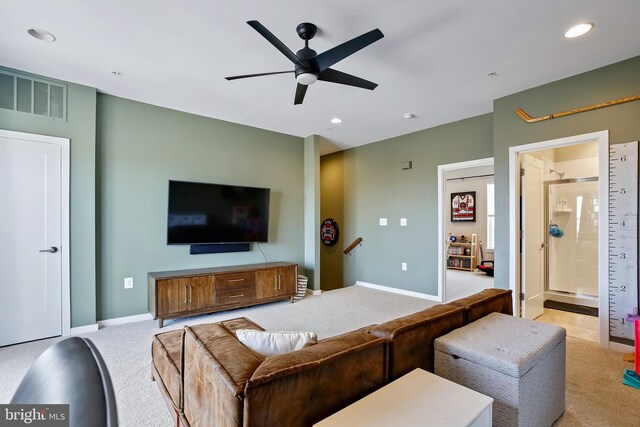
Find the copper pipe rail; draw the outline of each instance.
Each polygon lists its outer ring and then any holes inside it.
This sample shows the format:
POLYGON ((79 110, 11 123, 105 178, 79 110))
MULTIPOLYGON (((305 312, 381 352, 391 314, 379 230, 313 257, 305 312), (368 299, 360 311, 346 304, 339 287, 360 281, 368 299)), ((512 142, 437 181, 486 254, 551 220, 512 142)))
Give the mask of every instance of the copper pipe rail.
POLYGON ((356 246, 361 245, 362 239, 363 241, 362 237, 358 237, 345 249, 344 249, 343 253, 351 255, 351 252, 356 246))

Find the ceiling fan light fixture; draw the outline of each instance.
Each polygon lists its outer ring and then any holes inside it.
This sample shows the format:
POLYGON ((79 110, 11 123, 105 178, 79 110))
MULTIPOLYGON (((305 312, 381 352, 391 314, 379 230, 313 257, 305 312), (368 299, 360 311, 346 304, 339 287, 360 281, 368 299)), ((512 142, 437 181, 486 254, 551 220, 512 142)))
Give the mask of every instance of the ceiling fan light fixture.
POLYGON ((310 73, 301 73, 296 76, 296 79, 299 84, 306 85, 310 85, 316 82, 318 78, 316 74, 310 73))
POLYGON ((594 24, 592 23, 583 23, 574 26, 569 29, 565 34, 566 39, 567 38, 573 38, 578 37, 585 34, 591 30, 594 26, 594 24))

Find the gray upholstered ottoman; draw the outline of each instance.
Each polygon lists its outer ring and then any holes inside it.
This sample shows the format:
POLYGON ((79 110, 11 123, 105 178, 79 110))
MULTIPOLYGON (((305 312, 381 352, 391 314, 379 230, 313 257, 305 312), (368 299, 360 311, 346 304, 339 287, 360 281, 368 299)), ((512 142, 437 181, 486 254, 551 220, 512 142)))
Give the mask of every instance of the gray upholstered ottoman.
POLYGON ((493 411, 493 426, 549 426, 562 415, 565 405, 565 370, 566 332, 563 328, 499 313, 493 313, 435 340, 435 374, 494 398, 493 411))

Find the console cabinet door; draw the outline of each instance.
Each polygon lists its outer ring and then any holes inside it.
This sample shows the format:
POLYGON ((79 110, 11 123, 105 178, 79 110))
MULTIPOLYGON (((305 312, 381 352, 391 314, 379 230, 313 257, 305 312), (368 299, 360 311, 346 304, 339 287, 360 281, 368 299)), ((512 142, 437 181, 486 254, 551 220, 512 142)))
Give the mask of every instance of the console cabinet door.
POLYGON ((157 315, 163 315, 186 311, 188 307, 189 288, 188 290, 189 279, 178 278, 176 279, 167 279, 157 280, 157 315))
POLYGON ((190 277, 171 279, 163 279, 157 281, 157 314, 159 316, 214 306, 215 301, 214 292, 214 283, 213 276, 199 276, 195 277, 190 277))
POLYGON ((203 308, 212 307, 215 305, 214 276, 198 276, 187 279, 189 286, 189 310, 197 310, 203 308))
POLYGON ((292 295, 297 293, 297 270, 296 266, 286 267, 278 268, 278 273, 280 277, 279 281, 280 283, 279 295, 292 295))
POLYGON ((296 293, 296 270, 295 265, 291 267, 283 267, 260 270, 256 272, 256 297, 259 299, 264 299, 273 298, 284 295, 292 295, 296 293))

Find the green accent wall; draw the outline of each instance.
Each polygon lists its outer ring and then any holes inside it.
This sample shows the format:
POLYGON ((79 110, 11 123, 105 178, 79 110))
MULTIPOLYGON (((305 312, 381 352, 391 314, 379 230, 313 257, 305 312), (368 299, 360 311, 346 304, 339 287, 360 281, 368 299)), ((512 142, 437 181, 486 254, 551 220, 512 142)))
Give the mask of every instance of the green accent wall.
POLYGON ((255 243, 250 252, 196 255, 189 255, 189 245, 167 246, 166 240, 168 180, 173 179, 271 188, 269 243, 260 245, 270 261, 287 261, 303 265, 304 261, 304 140, 300 138, 154 106, 98 93, 97 106, 98 214, 98 320, 147 313, 147 273, 153 271, 246 264, 264 262, 263 256, 255 243), (134 277, 134 289, 124 289, 123 282, 124 277, 134 277))
MULTIPOLYGON (((609 143, 614 144, 640 140, 640 101, 636 101, 555 119, 530 124, 523 121, 514 114, 514 109, 520 107, 533 117, 538 117, 613 100, 628 96, 640 94, 640 56, 621 62, 511 95, 495 100, 493 117, 494 139, 496 210, 496 224, 503 224, 507 228, 509 211, 508 185, 509 147, 605 130, 609 130, 609 143)), ((496 258, 495 286, 502 288, 509 289, 509 237, 506 229, 504 233, 496 233, 496 258)))
POLYGON ((96 301, 95 297, 96 261, 95 208, 96 204, 95 185, 95 144, 96 108, 96 89, 0 67, 0 69, 67 85, 67 121, 63 120, 0 109, 0 129, 65 138, 70 139, 70 246, 71 326, 76 327, 96 323, 96 301))
POLYGON ((323 216, 339 215, 342 207, 340 247, 343 249, 359 236, 363 238, 362 246, 355 247, 351 255, 331 254, 323 250, 325 264, 322 265, 327 289, 332 289, 337 285, 333 276, 327 271, 344 269, 343 285, 347 286, 359 281, 417 292, 436 295, 438 290, 437 231, 437 169, 438 165, 491 157, 493 152, 492 115, 488 114, 343 151, 340 155, 323 156, 322 200, 330 206, 322 207, 323 216), (412 170, 401 170, 404 161, 412 161, 412 170), (387 218, 388 226, 380 226, 378 218, 387 218), (400 227, 400 218, 407 218, 407 227, 400 227), (407 272, 401 270, 401 262, 408 262, 407 272), (332 200, 340 197, 344 202, 332 200))

